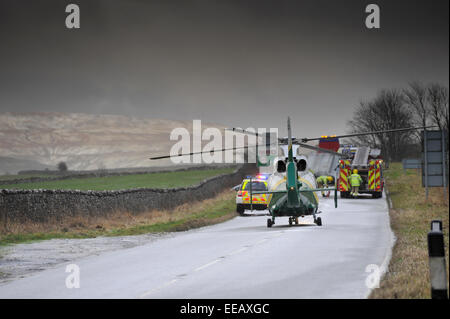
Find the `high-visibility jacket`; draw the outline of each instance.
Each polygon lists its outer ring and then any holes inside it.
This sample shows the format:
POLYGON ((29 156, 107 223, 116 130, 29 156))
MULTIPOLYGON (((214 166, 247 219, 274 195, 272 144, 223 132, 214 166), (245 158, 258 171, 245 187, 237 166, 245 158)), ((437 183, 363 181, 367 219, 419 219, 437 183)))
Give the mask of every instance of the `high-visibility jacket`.
POLYGON ((351 187, 352 186, 360 186, 363 181, 359 174, 352 174, 349 179, 351 187))
POLYGON ((317 178, 316 181, 319 184, 320 183, 324 185, 328 185, 327 184, 328 181, 327 176, 321 176, 317 178))

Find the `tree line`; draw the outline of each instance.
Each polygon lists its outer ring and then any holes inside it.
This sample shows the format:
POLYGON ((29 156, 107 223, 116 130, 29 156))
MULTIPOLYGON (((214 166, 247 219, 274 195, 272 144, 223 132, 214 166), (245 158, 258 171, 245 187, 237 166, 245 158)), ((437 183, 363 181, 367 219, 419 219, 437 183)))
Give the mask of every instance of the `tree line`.
MULTIPOLYGON (((420 82, 410 82, 406 88, 400 89, 382 89, 372 100, 361 101, 356 108, 352 118, 348 123, 351 133, 386 130, 417 126, 436 126, 436 129, 448 131, 449 123, 449 88, 439 83, 424 84, 420 82)), ((389 133, 357 137, 350 139, 350 143, 358 145, 367 145, 376 148, 380 148, 385 159, 392 161, 398 161, 406 156, 415 155, 420 151, 423 144, 423 138, 420 131, 408 131, 410 132, 389 133)), ((447 151, 448 149, 448 138, 447 140, 447 151)))

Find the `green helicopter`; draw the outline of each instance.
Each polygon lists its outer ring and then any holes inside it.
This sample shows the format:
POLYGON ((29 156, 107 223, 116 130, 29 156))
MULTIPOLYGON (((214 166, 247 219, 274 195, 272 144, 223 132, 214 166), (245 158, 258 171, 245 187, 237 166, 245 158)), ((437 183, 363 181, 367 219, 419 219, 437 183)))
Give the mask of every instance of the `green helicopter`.
POLYGON ((270 194, 271 196, 268 208, 272 218, 267 219, 267 227, 271 227, 275 222, 276 217, 288 216, 290 226, 293 222, 298 223, 298 217, 310 215, 314 216, 314 223, 321 227, 322 223, 322 218, 315 216, 321 212, 318 209, 318 199, 313 192, 322 191, 335 191, 334 202, 337 208, 337 188, 311 188, 307 182, 298 177, 297 164, 294 160, 292 148, 293 143, 291 131, 290 118, 288 117, 287 125, 288 131, 288 157, 286 163, 286 178, 284 183, 280 183, 274 190, 264 191, 259 191, 251 192, 251 196, 254 194, 270 194))

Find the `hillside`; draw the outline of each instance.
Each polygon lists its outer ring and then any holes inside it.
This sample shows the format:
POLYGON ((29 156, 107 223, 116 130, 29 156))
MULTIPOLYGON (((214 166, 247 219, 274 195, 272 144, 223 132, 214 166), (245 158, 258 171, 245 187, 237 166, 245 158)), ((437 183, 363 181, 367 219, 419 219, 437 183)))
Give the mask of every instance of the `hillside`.
MULTIPOLYGON (((0 113, 0 174, 13 174, 20 170, 33 169, 55 168, 60 161, 66 162, 70 170, 84 170, 109 169, 127 167, 148 167, 158 165, 171 165, 169 160, 150 162, 149 155, 167 153, 174 142, 169 140, 169 134, 175 127, 184 127, 192 131, 192 121, 178 121, 155 119, 145 119, 115 115, 100 115, 69 113, 0 113)), ((218 125, 202 123, 203 128, 212 127, 225 128, 218 125)))

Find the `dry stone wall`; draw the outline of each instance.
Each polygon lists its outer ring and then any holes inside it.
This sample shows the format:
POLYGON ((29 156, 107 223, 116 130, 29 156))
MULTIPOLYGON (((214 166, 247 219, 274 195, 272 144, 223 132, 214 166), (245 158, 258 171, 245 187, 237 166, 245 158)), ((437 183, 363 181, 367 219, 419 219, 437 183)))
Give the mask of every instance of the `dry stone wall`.
POLYGON ((216 176, 205 180, 199 184, 189 187, 166 189, 154 189, 146 188, 109 191, 48 190, 0 190, 0 217, 3 223, 14 222, 42 222, 60 220, 66 217, 85 216, 107 216, 112 213, 119 212, 129 212, 133 214, 154 210, 170 209, 182 204, 193 201, 198 201, 211 198, 226 189, 239 184, 245 175, 253 173, 252 167, 248 165, 242 165, 232 173, 216 176))

